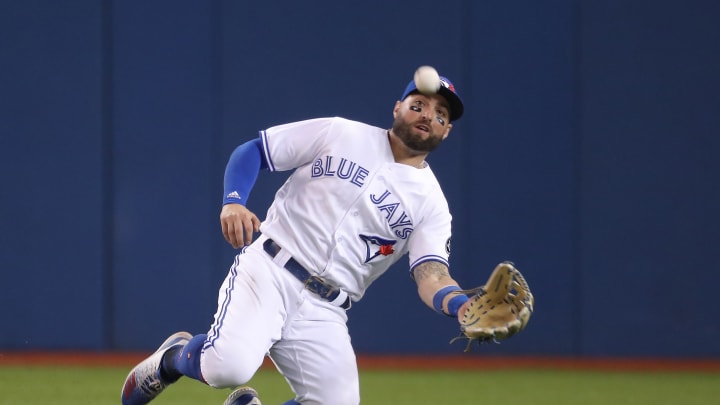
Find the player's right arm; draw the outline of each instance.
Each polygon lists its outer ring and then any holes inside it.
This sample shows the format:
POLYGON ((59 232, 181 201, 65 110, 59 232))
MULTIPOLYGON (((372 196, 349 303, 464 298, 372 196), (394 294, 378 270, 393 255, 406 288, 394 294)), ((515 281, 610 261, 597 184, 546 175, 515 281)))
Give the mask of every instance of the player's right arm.
POLYGON ((224 181, 224 191, 223 206, 220 216, 222 231, 225 238, 235 249, 252 243, 253 232, 259 232, 260 221, 256 215, 245 206, 261 168, 267 168, 267 163, 262 152, 262 143, 260 139, 256 138, 237 147, 232 153, 226 166, 224 181))
POLYGON ((224 192, 223 207, 220 217, 224 238, 236 249, 252 243, 253 232, 259 232, 260 222, 257 216, 245 207, 251 190, 255 183, 260 169, 268 169, 272 171, 290 170, 310 162, 328 138, 329 131, 336 119, 332 118, 319 118, 280 125, 261 131, 259 137, 237 147, 233 152, 227 164, 224 179, 224 192))

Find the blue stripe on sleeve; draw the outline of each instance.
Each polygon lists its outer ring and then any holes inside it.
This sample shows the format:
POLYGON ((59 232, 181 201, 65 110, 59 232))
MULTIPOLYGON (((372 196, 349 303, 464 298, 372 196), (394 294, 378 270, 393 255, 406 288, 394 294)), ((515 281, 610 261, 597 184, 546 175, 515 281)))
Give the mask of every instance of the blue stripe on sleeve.
POLYGON ((260 138, 262 142, 262 147, 263 155, 267 164, 268 169, 271 171, 276 171, 275 166, 270 156, 266 131, 261 131, 260 134, 260 138))

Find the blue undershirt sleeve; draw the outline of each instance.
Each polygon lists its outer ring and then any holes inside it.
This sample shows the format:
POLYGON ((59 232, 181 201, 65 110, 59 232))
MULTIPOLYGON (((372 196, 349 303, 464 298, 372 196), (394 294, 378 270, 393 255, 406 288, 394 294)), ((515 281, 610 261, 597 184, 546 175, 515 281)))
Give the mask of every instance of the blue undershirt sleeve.
POLYGON ((223 205, 233 203, 245 205, 252 189, 257 179, 260 170, 268 167, 263 151, 262 141, 259 137, 238 146, 232 153, 226 166, 224 178, 224 192, 223 205))

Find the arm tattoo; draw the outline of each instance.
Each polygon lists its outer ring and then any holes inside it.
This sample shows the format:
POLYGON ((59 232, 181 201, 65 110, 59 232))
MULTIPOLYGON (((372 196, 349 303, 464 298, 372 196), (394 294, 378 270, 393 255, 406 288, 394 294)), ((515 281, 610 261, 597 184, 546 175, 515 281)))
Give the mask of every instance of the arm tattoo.
POLYGON ((429 278, 433 278, 437 280, 450 277, 448 267, 440 262, 434 261, 429 261, 420 264, 414 268, 413 273, 414 278, 417 283, 429 278))

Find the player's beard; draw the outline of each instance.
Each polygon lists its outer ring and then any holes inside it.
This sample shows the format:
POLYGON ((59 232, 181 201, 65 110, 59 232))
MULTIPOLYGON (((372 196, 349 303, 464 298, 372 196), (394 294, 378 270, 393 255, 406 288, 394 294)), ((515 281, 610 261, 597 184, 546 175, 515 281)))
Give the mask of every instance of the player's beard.
POLYGON ((416 124, 406 123, 396 119, 393 124, 392 129, 393 133, 404 143, 406 147, 415 151, 425 153, 435 150, 443 140, 441 136, 438 136, 430 132, 427 138, 423 138, 421 135, 417 134, 414 128, 416 124))

